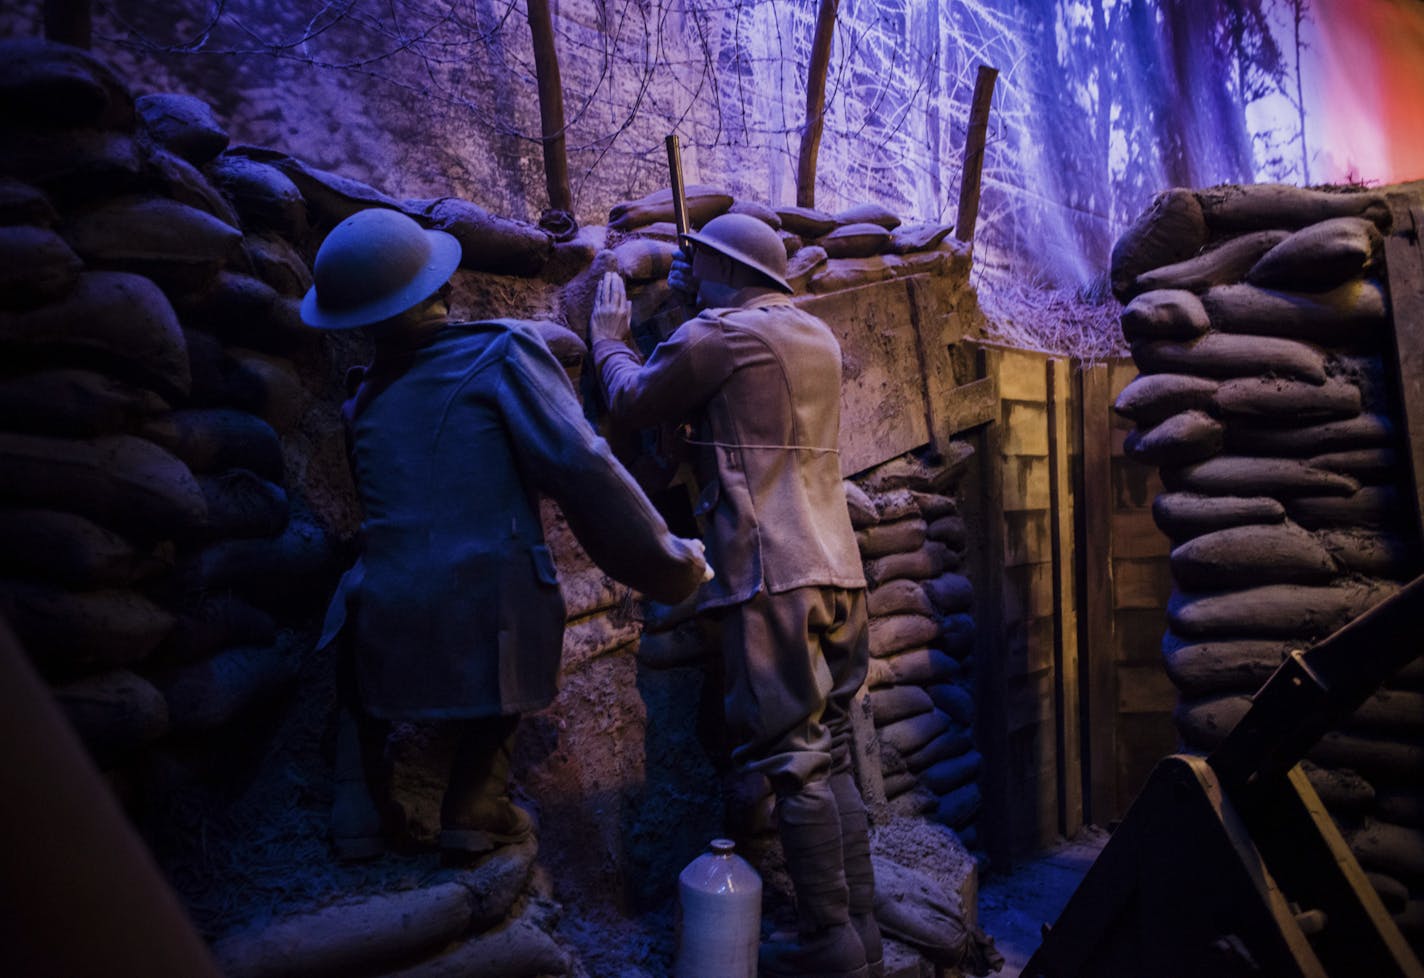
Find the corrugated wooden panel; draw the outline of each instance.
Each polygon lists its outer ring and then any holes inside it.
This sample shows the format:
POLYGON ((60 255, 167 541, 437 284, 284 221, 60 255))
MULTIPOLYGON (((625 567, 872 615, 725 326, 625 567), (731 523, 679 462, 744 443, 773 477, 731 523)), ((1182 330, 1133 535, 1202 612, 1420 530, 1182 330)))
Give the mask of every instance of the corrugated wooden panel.
POLYGON ((1048 409, 1046 404, 1020 401, 1004 401, 1003 416, 1005 427, 1003 451, 1005 455, 1046 457, 1049 452, 1048 409))
POLYGON ((1113 563, 1113 584, 1114 608, 1119 610, 1134 609, 1150 609, 1160 613, 1164 611, 1171 588, 1170 566, 1160 558, 1143 559, 1115 559, 1113 563))
POLYGON ((1176 707, 1177 693, 1160 662, 1123 663, 1119 668, 1119 692, 1118 709, 1122 714, 1169 713, 1176 707))
POLYGON ((1003 459, 1003 509, 1007 511, 1030 510, 1047 510, 1050 505, 1050 469, 1047 457, 1014 456, 1003 459))
POLYGON ((1111 556, 1118 558, 1166 558, 1170 553, 1170 541, 1155 524, 1149 507, 1144 509, 1120 510, 1111 515, 1111 556))

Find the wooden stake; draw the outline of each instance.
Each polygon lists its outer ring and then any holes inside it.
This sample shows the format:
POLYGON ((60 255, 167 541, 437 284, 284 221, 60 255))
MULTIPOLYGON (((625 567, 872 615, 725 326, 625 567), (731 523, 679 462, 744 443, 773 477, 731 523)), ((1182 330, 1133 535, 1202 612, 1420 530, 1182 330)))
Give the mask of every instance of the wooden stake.
POLYGON ((550 209, 572 213, 572 204, 565 140, 565 123, 561 81, 548 0, 529 0, 527 7, 532 37, 540 106, 543 158, 550 209))
POLYGON ((814 208, 816 165, 824 123, 825 103, 825 89, 839 0, 820 0, 807 78, 807 110, 798 159, 797 184, 797 206, 814 208))
POLYGON ((959 241, 972 242, 979 208, 984 151, 992 96, 999 69, 980 64, 977 74, 967 134, 957 220, 954 232, 959 241))

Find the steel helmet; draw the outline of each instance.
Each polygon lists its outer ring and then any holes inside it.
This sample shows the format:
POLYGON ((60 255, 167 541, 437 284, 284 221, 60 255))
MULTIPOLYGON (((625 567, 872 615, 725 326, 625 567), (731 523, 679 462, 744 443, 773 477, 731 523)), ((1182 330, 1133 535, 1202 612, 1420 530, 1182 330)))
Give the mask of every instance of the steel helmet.
POLYGON ((454 237, 442 231, 426 230, 406 214, 383 208, 370 208, 353 214, 335 227, 320 246, 313 267, 314 284, 302 300, 301 317, 308 326, 324 329, 347 329, 373 324, 403 313, 430 297, 451 277, 461 260, 461 247, 454 237))
POLYGON ((779 235, 765 222, 748 214, 727 213, 716 217, 706 223, 699 231, 691 232, 685 236, 699 246, 708 248, 760 273, 781 291, 788 293, 793 291, 785 278, 787 263, 786 250, 779 235))

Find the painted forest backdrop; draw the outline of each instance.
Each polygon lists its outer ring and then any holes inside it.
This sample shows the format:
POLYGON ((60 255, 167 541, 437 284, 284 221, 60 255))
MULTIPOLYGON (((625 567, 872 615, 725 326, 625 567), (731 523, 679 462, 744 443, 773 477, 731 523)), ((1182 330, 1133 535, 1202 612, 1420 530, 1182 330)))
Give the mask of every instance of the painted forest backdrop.
MULTIPOLYGON (((978 260, 988 284, 1009 269, 1075 288, 1098 279, 1117 234, 1162 187, 1260 181, 1301 183, 1386 182, 1424 174, 1424 1, 1408 0, 840 0, 828 79, 815 204, 831 211, 872 199, 913 220, 953 220, 965 131, 977 65, 999 68, 985 163, 978 260)), ((533 221, 548 204, 542 169, 539 108, 528 10, 522 0, 101 0, 95 4, 95 49, 152 90, 188 91, 213 103, 237 140, 279 148, 402 197, 462 195, 501 213, 533 221)), ((808 0, 555 0, 550 5, 563 86, 573 209, 582 223, 604 223, 609 205, 665 184, 663 134, 681 133, 689 178, 777 205, 795 203, 796 160, 806 111, 806 69, 819 5, 808 0)), ((0 12, 0 35, 38 34, 37 3, 0 12)))

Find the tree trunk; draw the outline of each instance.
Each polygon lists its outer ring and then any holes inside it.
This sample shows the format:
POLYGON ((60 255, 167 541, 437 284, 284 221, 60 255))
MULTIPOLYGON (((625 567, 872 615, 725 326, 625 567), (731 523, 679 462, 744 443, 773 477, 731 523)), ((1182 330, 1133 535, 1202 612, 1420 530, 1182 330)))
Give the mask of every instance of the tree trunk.
POLYGON ((816 164, 824 124, 825 102, 825 89, 839 0, 820 0, 807 80, 807 111, 799 154, 797 177, 797 206, 814 208, 816 164))
POLYGON ((540 108, 543 158, 550 209, 572 214, 572 205, 564 131, 565 125, 561 80, 554 40, 554 34, 548 0, 528 0, 528 18, 532 35, 540 108))

